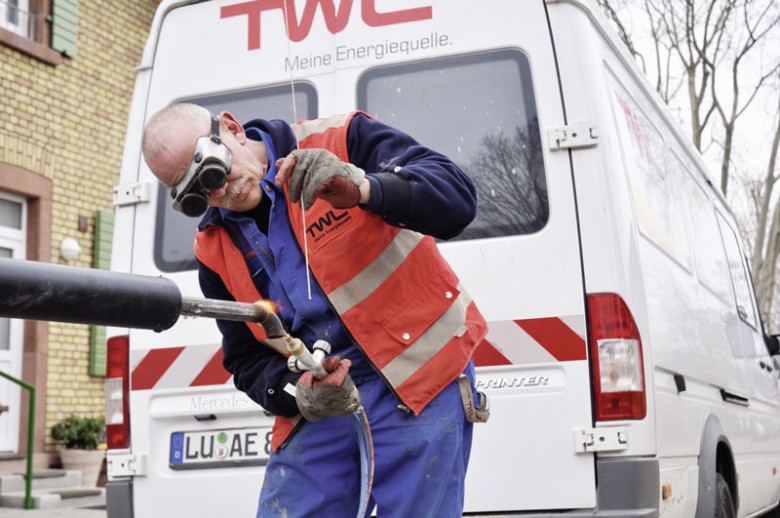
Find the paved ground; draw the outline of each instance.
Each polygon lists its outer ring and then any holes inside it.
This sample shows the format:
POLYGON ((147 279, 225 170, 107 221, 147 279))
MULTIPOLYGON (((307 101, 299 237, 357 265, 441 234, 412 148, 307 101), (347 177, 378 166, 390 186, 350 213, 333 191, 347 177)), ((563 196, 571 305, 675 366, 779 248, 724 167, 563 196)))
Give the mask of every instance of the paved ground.
POLYGON ((0 518, 106 518, 107 514, 105 508, 75 509, 66 508, 62 509, 33 509, 29 510, 8 508, 4 508, 0 507, 0 518))

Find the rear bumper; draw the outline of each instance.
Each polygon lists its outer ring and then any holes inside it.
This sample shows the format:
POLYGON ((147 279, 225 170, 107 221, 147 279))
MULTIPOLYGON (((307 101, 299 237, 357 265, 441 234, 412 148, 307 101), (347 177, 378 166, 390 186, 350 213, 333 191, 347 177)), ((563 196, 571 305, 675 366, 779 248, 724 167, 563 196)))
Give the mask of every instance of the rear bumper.
POLYGON ((133 508, 132 491, 132 479, 107 482, 106 488, 106 506, 108 518, 133 518, 134 514, 133 508))
POLYGON ((592 516, 601 517, 654 518, 658 516, 658 511, 660 488, 659 464, 657 458, 631 458, 610 457, 597 459, 597 480, 598 510, 592 516))
POLYGON ((610 457, 597 459, 597 508, 555 511, 494 513, 489 515, 469 514, 468 517, 484 517, 495 518, 517 516, 526 518, 657 518, 660 489, 658 460, 654 458, 637 458, 610 457))

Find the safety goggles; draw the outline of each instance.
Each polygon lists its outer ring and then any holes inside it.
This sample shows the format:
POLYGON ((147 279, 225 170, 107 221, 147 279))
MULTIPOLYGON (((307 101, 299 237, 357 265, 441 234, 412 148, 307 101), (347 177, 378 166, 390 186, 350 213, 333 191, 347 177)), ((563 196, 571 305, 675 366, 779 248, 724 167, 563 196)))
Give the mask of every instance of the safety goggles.
POLYGON ((227 177, 230 173, 231 167, 231 153, 219 136, 219 117, 212 114, 210 135, 201 137, 197 140, 192 159, 185 173, 171 189, 172 206, 176 210, 190 217, 198 217, 204 214, 208 208, 210 192, 220 189, 227 183, 227 177))

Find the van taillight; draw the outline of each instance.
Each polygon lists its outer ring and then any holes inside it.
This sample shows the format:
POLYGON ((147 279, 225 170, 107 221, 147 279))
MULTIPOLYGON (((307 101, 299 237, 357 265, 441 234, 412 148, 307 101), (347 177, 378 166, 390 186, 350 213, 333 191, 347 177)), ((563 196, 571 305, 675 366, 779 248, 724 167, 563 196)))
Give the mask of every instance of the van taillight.
POLYGON ((106 403, 106 439, 108 449, 125 449, 130 447, 129 394, 129 336, 123 335, 110 338, 107 342, 107 363, 105 387, 106 403))
POLYGON ((646 413, 646 401, 641 338, 635 321, 626 304, 620 296, 610 293, 589 294, 587 300, 590 331, 590 342, 595 396, 596 420, 644 419, 646 413))

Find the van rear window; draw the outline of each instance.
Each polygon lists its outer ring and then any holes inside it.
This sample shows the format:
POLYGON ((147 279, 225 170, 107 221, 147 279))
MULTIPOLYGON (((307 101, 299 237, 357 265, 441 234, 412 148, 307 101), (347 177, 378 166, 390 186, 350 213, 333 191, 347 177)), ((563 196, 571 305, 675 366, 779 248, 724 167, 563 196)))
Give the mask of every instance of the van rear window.
MULTIPOLYGON (((171 207, 168 189, 161 184, 158 189, 157 212, 154 249, 154 258, 157 268, 163 272, 172 272, 196 269, 197 266, 192 247, 199 218, 189 218, 177 212, 171 207)), ((241 122, 246 122, 255 118, 274 119, 283 119, 290 123, 294 122, 291 89, 289 83, 256 89, 183 99, 178 101, 195 103, 214 112, 229 111, 241 122)), ((310 83, 295 82, 295 99, 298 118, 318 118, 318 105, 316 91, 310 83)))
POLYGON ((541 139, 528 59, 523 52, 513 49, 494 51, 379 67, 365 72, 359 80, 357 96, 359 108, 388 124, 404 131, 423 144, 450 157, 474 180, 478 191, 478 214, 475 220, 457 239, 472 239, 533 233, 541 229, 548 221, 549 209, 541 139))

